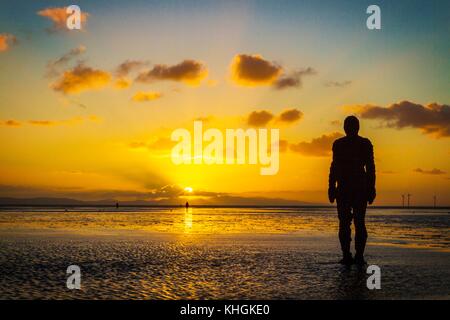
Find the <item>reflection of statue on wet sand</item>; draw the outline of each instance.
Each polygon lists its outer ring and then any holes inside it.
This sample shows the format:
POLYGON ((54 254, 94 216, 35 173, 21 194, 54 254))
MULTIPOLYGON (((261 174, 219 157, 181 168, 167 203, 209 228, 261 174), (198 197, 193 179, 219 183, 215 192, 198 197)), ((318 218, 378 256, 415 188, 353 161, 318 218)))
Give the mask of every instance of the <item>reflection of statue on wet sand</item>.
POLYGON ((343 254, 343 258, 340 262, 347 265, 354 262, 360 265, 366 264, 363 256, 367 238, 367 233, 365 225, 365 217, 367 202, 371 205, 376 196, 375 187, 375 168, 372 144, 369 139, 358 136, 359 126, 359 121, 355 116, 350 116, 345 119, 344 126, 346 136, 336 140, 333 144, 333 159, 330 167, 328 197, 332 204, 336 199, 339 221, 339 237, 343 254), (351 224, 353 219, 355 227, 355 248, 356 252, 354 260, 350 250, 351 236, 351 224))

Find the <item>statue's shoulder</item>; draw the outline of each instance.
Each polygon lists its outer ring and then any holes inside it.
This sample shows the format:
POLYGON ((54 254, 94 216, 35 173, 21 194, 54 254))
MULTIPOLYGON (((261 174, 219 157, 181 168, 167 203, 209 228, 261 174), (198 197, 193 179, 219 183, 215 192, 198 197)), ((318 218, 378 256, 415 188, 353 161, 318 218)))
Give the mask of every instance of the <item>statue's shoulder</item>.
POLYGON ((364 137, 360 137, 360 143, 365 147, 363 148, 372 149, 373 147, 373 146, 370 140, 370 139, 364 137))
POLYGON ((338 138, 333 142, 333 145, 339 145, 343 143, 345 143, 347 137, 345 136, 338 138))
POLYGON ((361 137, 362 142, 368 145, 372 145, 371 141, 369 141, 371 140, 365 137, 361 137))

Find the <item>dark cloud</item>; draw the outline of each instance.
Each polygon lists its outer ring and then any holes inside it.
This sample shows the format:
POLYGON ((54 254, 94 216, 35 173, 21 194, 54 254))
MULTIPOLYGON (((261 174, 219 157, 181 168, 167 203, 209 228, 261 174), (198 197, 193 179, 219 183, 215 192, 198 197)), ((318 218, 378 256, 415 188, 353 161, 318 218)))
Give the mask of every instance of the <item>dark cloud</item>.
POLYGON ((304 76, 313 75, 317 74, 317 73, 313 68, 309 67, 307 68, 299 71, 293 72, 287 75, 283 75, 277 79, 274 83, 274 88, 279 89, 284 89, 294 87, 301 87, 302 85, 302 79, 304 76))
POLYGON ((385 121, 387 126, 400 129, 406 127, 410 127, 419 129, 426 134, 432 135, 437 138, 446 137, 450 137, 450 106, 443 104, 433 103, 426 105, 418 104, 407 101, 398 102, 386 107, 369 105, 358 108, 357 112, 362 118, 369 119, 377 119, 385 121))
POLYGON ((248 116, 247 120, 247 124, 251 126, 257 127, 261 127, 267 125, 274 117, 274 116, 271 112, 264 110, 260 111, 254 111, 248 116))
POLYGON ((141 68, 149 64, 145 61, 133 60, 126 60, 126 61, 120 64, 116 69, 115 74, 119 77, 123 77, 128 76, 131 72, 136 71, 141 68))
POLYGON ((286 152, 288 151, 289 143, 287 140, 280 139, 279 142, 279 152, 286 152))
POLYGON ((255 55, 239 54, 234 57, 231 65, 232 79, 238 84, 246 86, 271 85, 279 76, 282 72, 282 67, 273 62, 266 60, 260 55, 255 55))
POLYGON ((389 170, 387 170, 379 172, 382 174, 388 174, 386 175, 392 174, 396 174, 397 172, 389 170))
POLYGON ((174 81, 183 82, 188 84, 197 85, 208 75, 208 71, 205 65, 201 62, 193 60, 185 60, 180 63, 172 66, 163 65, 163 64, 156 65, 149 71, 140 73, 136 79, 137 81, 142 82, 152 82, 156 80, 169 80, 174 81))
POLYGON ((26 124, 33 126, 51 126, 70 125, 74 125, 81 124, 85 122, 97 122, 101 119, 94 115, 91 115, 87 117, 75 117, 67 119, 61 120, 35 120, 21 121, 10 119, 11 120, 0 121, 0 125, 4 126, 13 127, 19 127, 26 124))
POLYGON ((192 193, 177 185, 167 185, 152 188, 147 191, 119 190, 88 190, 77 188, 67 188, 61 187, 55 188, 28 186, 0 185, 0 204, 19 205, 27 204, 32 205, 65 205, 69 204, 78 205, 92 205, 96 204, 107 205, 114 205, 118 199, 122 205, 183 205, 186 200, 197 205, 296 205, 305 204, 305 202, 278 198, 253 197, 243 196, 226 193, 211 192, 199 190, 194 190, 192 193), (192 202, 188 197, 190 196, 196 197, 192 202), (92 201, 82 203, 82 201, 92 201))
POLYGON ((86 51, 86 47, 82 45, 79 45, 81 46, 72 49, 68 52, 63 55, 59 58, 55 60, 51 61, 48 62, 47 67, 47 76, 50 77, 56 76, 60 74, 59 68, 64 67, 73 59, 79 56, 85 52, 86 51))
POLYGON ((19 127, 23 124, 21 122, 16 120, 11 119, 9 120, 4 120, 0 121, 0 125, 2 126, 13 127, 19 127))
POLYGON ((303 113, 299 110, 294 108, 295 109, 289 109, 284 111, 279 115, 278 120, 282 122, 291 123, 298 121, 303 117, 303 113))
POLYGON ((335 132, 329 134, 325 134, 317 138, 312 139, 310 142, 301 142, 294 144, 290 144, 290 150, 301 154, 307 156, 330 156, 332 149, 332 145, 335 140, 343 136, 341 133, 335 132))
POLYGON ((286 73, 282 66, 277 63, 265 59, 260 55, 238 54, 232 59, 231 68, 232 80, 238 85, 251 87, 258 86, 271 86, 276 89, 283 89, 302 86, 302 77, 309 75, 313 75, 317 73, 314 69, 310 67, 297 71, 286 73))
POLYGON ((446 172, 436 168, 434 168, 431 170, 426 170, 419 168, 417 168, 413 170, 413 171, 418 173, 430 175, 441 175, 446 174, 446 172))
POLYGON ((338 88, 346 87, 350 85, 351 85, 352 81, 348 80, 344 80, 346 81, 329 81, 325 83, 325 86, 328 87, 340 87, 338 88))
POLYGON ((280 115, 276 116, 271 112, 264 110, 258 111, 254 111, 248 115, 247 120, 247 124, 251 126, 257 127, 261 127, 266 126, 269 122, 273 121, 290 124, 299 121, 303 117, 303 113, 299 110, 295 108, 291 108, 293 109, 288 109, 283 111, 280 115))

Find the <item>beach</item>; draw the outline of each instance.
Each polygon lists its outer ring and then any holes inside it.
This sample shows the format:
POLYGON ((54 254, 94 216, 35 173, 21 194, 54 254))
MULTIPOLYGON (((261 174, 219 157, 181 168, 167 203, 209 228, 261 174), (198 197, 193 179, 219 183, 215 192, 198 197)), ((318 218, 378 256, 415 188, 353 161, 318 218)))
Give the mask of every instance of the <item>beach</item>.
POLYGON ((369 265, 378 265, 381 270, 381 290, 369 290, 366 285, 367 274, 365 269, 349 268, 339 265, 340 253, 337 235, 337 218, 333 208, 189 208, 118 208, 4 208, 0 213, 0 299, 448 299, 450 274, 449 228, 450 220, 447 210, 431 209, 372 209, 368 211, 367 221, 369 236, 366 257, 369 265), (67 267, 76 264, 81 267, 81 290, 66 289, 67 267))

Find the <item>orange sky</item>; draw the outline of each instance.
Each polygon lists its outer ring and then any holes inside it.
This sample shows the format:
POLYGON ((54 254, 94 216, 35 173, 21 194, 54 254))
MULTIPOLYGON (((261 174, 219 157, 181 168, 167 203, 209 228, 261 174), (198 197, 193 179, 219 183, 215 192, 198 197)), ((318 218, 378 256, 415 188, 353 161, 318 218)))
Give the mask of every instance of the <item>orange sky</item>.
POLYGON ((242 199, 266 198, 259 203, 267 204, 273 198, 325 204, 331 142, 342 134, 342 121, 349 114, 357 114, 361 121, 361 135, 370 138, 374 146, 377 172, 377 205, 401 204, 401 194, 412 193, 412 204, 431 205, 436 194, 440 205, 450 205, 449 155, 450 117, 448 81, 449 62, 442 58, 447 52, 437 45, 430 54, 430 43, 416 41, 409 43, 410 34, 401 43, 395 31, 383 30, 376 34, 353 21, 362 30, 350 31, 351 27, 334 28, 331 21, 316 26, 306 18, 292 31, 291 20, 262 19, 271 12, 242 4, 242 8, 225 7, 221 12, 207 10, 200 20, 197 11, 161 8, 160 14, 143 10, 104 10, 88 3, 82 7, 85 17, 83 31, 64 31, 54 20, 50 9, 43 15, 37 13, 48 7, 36 3, 20 22, 5 18, 0 25, 0 93, 3 99, 0 114, 0 132, 3 147, 0 158, 0 197, 67 197, 90 200, 95 199, 143 200, 181 204, 187 198, 193 203, 241 204, 242 199), (202 119, 205 128, 278 128, 283 142, 279 172, 273 176, 260 176, 260 165, 176 165, 172 163, 170 134, 178 127, 192 130, 195 119, 202 119), (117 18, 124 23, 116 28, 117 18), (21 27, 29 28, 29 36, 21 27))

